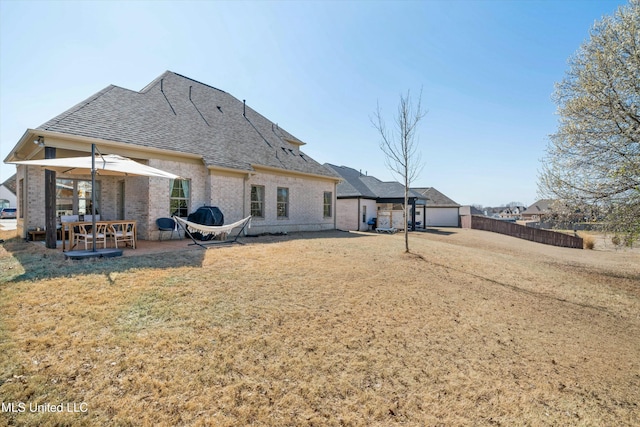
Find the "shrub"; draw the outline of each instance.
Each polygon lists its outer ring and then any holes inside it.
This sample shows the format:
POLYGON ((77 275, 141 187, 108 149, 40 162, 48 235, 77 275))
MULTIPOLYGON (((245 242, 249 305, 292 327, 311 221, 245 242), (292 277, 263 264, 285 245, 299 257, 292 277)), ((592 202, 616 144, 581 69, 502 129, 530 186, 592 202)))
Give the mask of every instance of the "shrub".
POLYGON ((593 236, 589 235, 584 235, 583 237, 582 235, 583 241, 583 248, 586 249, 593 250, 595 245, 595 240, 593 236))
POLYGON ((620 246, 621 244, 621 240, 619 236, 618 235, 614 235, 611 239, 612 244, 616 246, 620 246))

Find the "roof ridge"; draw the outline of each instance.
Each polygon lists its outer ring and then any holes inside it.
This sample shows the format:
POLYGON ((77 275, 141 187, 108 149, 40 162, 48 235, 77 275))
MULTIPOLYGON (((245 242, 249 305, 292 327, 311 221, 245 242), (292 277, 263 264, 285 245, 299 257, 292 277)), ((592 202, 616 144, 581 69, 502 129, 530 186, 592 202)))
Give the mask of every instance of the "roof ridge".
POLYGON ((167 70, 153 80, 142 88, 139 92, 140 94, 145 93, 148 91, 160 81, 165 76, 169 73, 171 73, 171 72, 167 70))
POLYGON ((210 88, 218 91, 224 93, 228 94, 228 93, 220 89, 210 85, 206 84, 184 75, 175 72, 169 71, 166 72, 162 74, 159 78, 163 76, 168 73, 170 73, 183 78, 194 82, 210 88))

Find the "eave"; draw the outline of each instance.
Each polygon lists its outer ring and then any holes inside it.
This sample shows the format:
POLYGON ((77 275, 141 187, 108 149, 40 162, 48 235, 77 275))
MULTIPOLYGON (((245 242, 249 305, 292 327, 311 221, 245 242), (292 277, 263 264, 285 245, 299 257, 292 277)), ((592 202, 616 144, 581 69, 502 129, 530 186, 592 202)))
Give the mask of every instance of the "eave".
POLYGON ((273 167, 256 164, 251 164, 251 167, 256 171, 263 171, 277 174, 281 175, 302 177, 320 179, 338 183, 342 178, 323 175, 317 174, 277 168, 273 167))
POLYGON ((59 149, 87 153, 91 152, 91 144, 95 144, 99 152, 106 154, 117 154, 132 158, 149 160, 150 159, 175 160, 179 157, 182 162, 202 163, 202 157, 198 155, 162 149, 141 146, 133 144, 57 132, 35 129, 28 129, 5 159, 4 162, 37 159, 43 157, 43 148, 32 143, 39 136, 43 136, 45 146, 53 147, 59 149))
POLYGON ((235 176, 248 177, 255 173, 254 172, 245 170, 219 166, 211 165, 207 167, 209 171, 218 174, 228 176, 235 176))

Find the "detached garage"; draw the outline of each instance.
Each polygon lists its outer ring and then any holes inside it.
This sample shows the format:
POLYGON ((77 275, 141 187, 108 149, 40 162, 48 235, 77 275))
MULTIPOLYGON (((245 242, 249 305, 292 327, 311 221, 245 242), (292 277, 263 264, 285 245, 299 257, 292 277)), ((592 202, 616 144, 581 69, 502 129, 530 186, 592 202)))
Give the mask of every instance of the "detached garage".
POLYGON ((424 209, 425 226, 430 227, 459 227, 459 211, 460 205, 431 186, 425 188, 412 188, 412 190, 417 192, 426 198, 426 204, 423 206, 417 206, 417 209, 424 209))

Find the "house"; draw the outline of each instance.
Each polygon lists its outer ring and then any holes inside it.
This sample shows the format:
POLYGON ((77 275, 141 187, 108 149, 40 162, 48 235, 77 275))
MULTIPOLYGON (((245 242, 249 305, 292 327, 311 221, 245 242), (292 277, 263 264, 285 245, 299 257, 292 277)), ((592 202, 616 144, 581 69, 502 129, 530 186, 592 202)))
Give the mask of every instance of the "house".
POLYGON ((508 206, 501 210, 498 215, 500 219, 511 220, 516 221, 514 220, 519 220, 522 218, 522 214, 527 208, 523 206, 508 206))
MULTIPOLYGON (((366 230, 370 228, 369 222, 372 218, 376 218, 378 227, 389 227, 404 229, 405 224, 403 207, 404 201, 404 186, 397 182, 385 182, 349 167, 325 164, 325 166, 342 177, 342 182, 338 183, 336 208, 337 228, 345 230, 366 230)), ((406 222, 412 225, 412 229, 427 226, 459 226, 459 211, 460 205, 432 187, 411 188, 409 192, 409 203, 411 207, 410 219, 406 222)))
MULTIPOLYGON (((89 176, 78 176, 58 173, 56 177, 56 216, 71 214, 82 215, 90 212, 91 191, 96 191, 98 213, 105 219, 128 219, 137 221, 139 238, 155 240, 160 236, 155 219, 174 215, 185 217, 200 206, 211 205, 221 208, 227 224, 252 215, 251 233, 334 229, 336 225, 335 208, 337 176, 303 152, 301 148, 305 143, 228 93, 168 70, 138 92, 111 85, 36 128, 27 130, 4 162, 44 158, 45 152, 51 158, 86 156, 94 143, 100 154, 118 154, 178 175, 182 179, 124 176, 99 176, 94 190, 89 176)), ((40 168, 18 165, 17 170, 18 230, 23 236, 31 229, 45 224, 45 172, 40 168)))
POLYGON ((412 190, 422 195, 427 202, 421 206, 424 211, 422 217, 425 218, 425 226, 438 227, 459 227, 459 212, 461 205, 457 203, 433 187, 425 187, 421 188, 412 188, 412 190))
POLYGON ((336 192, 337 196, 336 207, 336 227, 341 230, 358 231, 363 231, 373 228, 368 222, 377 216, 377 196, 362 180, 363 176, 362 173, 354 169, 343 166, 338 166, 326 163, 325 166, 331 171, 339 175, 342 179, 337 186, 336 192))
POLYGON ((0 185, 0 209, 7 207, 17 207, 16 188, 16 176, 15 174, 0 185))
POLYGON ((528 221, 540 221, 547 215, 551 214, 551 206, 554 200, 548 199, 542 199, 537 201, 526 209, 521 214, 522 219, 528 221))

